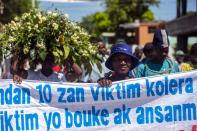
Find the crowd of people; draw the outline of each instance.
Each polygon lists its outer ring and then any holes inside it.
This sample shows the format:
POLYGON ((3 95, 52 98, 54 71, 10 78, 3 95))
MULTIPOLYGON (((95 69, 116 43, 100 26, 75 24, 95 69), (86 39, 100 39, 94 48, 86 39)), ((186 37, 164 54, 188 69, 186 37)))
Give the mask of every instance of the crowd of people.
POLYGON ((24 57, 21 61, 18 57, 13 55, 10 59, 10 66, 9 70, 5 71, 2 78, 7 79, 12 79, 16 82, 21 83, 23 79, 32 80, 46 81, 59 82, 98 82, 101 87, 110 86, 114 80, 115 81, 137 78, 141 77, 145 77, 157 75, 174 73, 188 71, 192 70, 197 68, 197 43, 193 44, 189 53, 187 57, 183 51, 179 50, 174 53, 175 59, 170 58, 168 55, 170 45, 167 32, 163 29, 157 29, 154 34, 154 37, 152 43, 148 43, 143 47, 137 47, 134 53, 129 45, 122 41, 118 42, 112 46, 110 53, 108 51, 104 43, 101 41, 91 42, 98 45, 99 54, 102 59, 101 62, 101 71, 98 67, 96 63, 91 65, 92 67, 92 73, 87 75, 85 70, 84 65, 79 65, 75 63, 71 60, 67 60, 66 62, 61 65, 55 65, 55 61, 54 57, 52 53, 48 53, 45 60, 38 63, 37 62, 34 69, 29 68, 28 59, 24 57))

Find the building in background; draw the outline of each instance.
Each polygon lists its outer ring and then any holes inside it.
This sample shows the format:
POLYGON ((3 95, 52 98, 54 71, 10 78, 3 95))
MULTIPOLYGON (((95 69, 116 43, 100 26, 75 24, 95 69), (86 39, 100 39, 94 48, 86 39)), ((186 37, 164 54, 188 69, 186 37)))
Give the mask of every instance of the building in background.
POLYGON ((124 37, 127 42, 127 43, 132 44, 142 45, 142 46, 148 43, 152 42, 155 29, 160 28, 165 28, 165 22, 162 21, 158 22, 155 21, 151 22, 143 22, 135 21, 134 23, 122 24, 120 25, 120 29, 117 35, 117 37, 124 37))
POLYGON ((197 39, 197 0, 176 0, 177 4, 177 17, 173 20, 168 22, 166 26, 167 29, 170 34, 170 35, 178 37, 177 38, 177 50, 182 50, 186 53, 188 49, 188 39, 192 37, 194 38, 196 37, 197 39), (187 5, 191 4, 196 7, 192 9, 187 5), (190 3, 191 2, 193 3, 190 3))
POLYGON ((147 42, 148 43, 152 42, 154 33, 154 30, 158 28, 165 28, 165 22, 161 21, 159 22, 153 21, 155 22, 142 22, 136 21, 133 23, 120 24, 120 27, 117 32, 103 32, 101 35, 103 39, 106 44, 112 44, 116 42, 118 40, 122 40, 126 41, 129 45, 134 45, 132 44, 140 45, 144 46, 147 42))

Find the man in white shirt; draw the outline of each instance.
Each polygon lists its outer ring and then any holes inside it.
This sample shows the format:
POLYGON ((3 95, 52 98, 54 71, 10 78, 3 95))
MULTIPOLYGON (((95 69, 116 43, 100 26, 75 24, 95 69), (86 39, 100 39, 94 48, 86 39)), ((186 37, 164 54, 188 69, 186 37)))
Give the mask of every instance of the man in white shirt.
POLYGON ((58 82, 65 81, 65 79, 59 79, 58 74, 54 72, 53 72, 52 68, 54 64, 54 56, 52 54, 48 54, 45 59, 41 64, 42 64, 42 69, 38 71, 35 71, 31 70, 25 71, 24 69, 20 69, 18 72, 20 73, 16 75, 15 75, 13 79, 17 82, 20 83, 22 82, 22 79, 33 80, 43 81, 47 81, 58 82), (19 75, 22 74, 22 73, 19 72, 25 72, 24 74, 28 74, 24 76, 27 76, 25 78, 23 75, 19 75))
POLYGON ((108 52, 106 47, 104 43, 100 41, 96 44, 98 44, 98 48, 100 57, 102 59, 101 64, 101 70, 98 69, 100 68, 98 68, 96 63, 92 64, 91 63, 92 69, 92 70, 91 74, 87 74, 86 76, 85 72, 83 72, 82 77, 82 81, 87 82, 97 82, 98 79, 104 77, 104 74, 110 71, 107 67, 106 69, 105 63, 107 59, 109 56, 109 52, 108 52))

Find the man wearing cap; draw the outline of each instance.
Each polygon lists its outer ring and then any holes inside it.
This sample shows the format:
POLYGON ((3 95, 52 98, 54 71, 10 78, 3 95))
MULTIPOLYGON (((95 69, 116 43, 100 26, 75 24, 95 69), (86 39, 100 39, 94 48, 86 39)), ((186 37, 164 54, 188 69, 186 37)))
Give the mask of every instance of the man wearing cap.
POLYGON ((107 86, 111 85, 111 82, 116 81, 123 80, 131 78, 133 78, 131 71, 134 68, 138 65, 139 61, 136 57, 132 55, 132 51, 130 47, 125 43, 121 42, 116 44, 111 48, 111 52, 110 55, 106 61, 105 64, 106 67, 112 71, 110 72, 105 74, 105 77, 98 80, 98 82, 100 85, 101 86, 107 86))
POLYGON ((185 54, 184 53, 182 50, 177 50, 175 53, 175 58, 179 66, 180 65, 181 65, 182 62, 183 64, 185 54))
POLYGON ((148 59, 143 63, 141 63, 138 67, 133 70, 133 73, 135 77, 144 77, 156 75, 174 73, 179 72, 178 64, 172 60, 168 57, 169 46, 169 42, 168 38, 167 33, 165 30, 161 30, 157 29, 155 32, 153 40, 153 47, 152 58, 148 59))

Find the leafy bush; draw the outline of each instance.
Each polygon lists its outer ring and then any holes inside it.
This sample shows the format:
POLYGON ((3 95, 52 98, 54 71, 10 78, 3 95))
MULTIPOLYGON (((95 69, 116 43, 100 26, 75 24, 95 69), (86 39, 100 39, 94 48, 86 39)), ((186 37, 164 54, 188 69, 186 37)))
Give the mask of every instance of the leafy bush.
MULTIPOLYGON (((4 32, 1 37, 1 42, 3 50, 3 53, 8 55, 12 54, 17 55, 20 57, 24 56, 28 56, 30 63, 34 63, 34 61, 43 61, 48 53, 50 52, 54 55, 56 64, 60 64, 69 59, 80 65, 85 64, 86 66, 90 66, 90 62, 98 62, 99 59, 97 55, 97 47, 91 44, 89 40, 90 36, 85 30, 73 22, 68 19, 67 14, 63 14, 57 10, 53 12, 44 12, 34 9, 27 13, 25 13, 20 17, 15 17, 13 21, 8 24, 4 26, 4 32)), ((90 71, 91 67, 88 67, 87 67, 90 71)))

